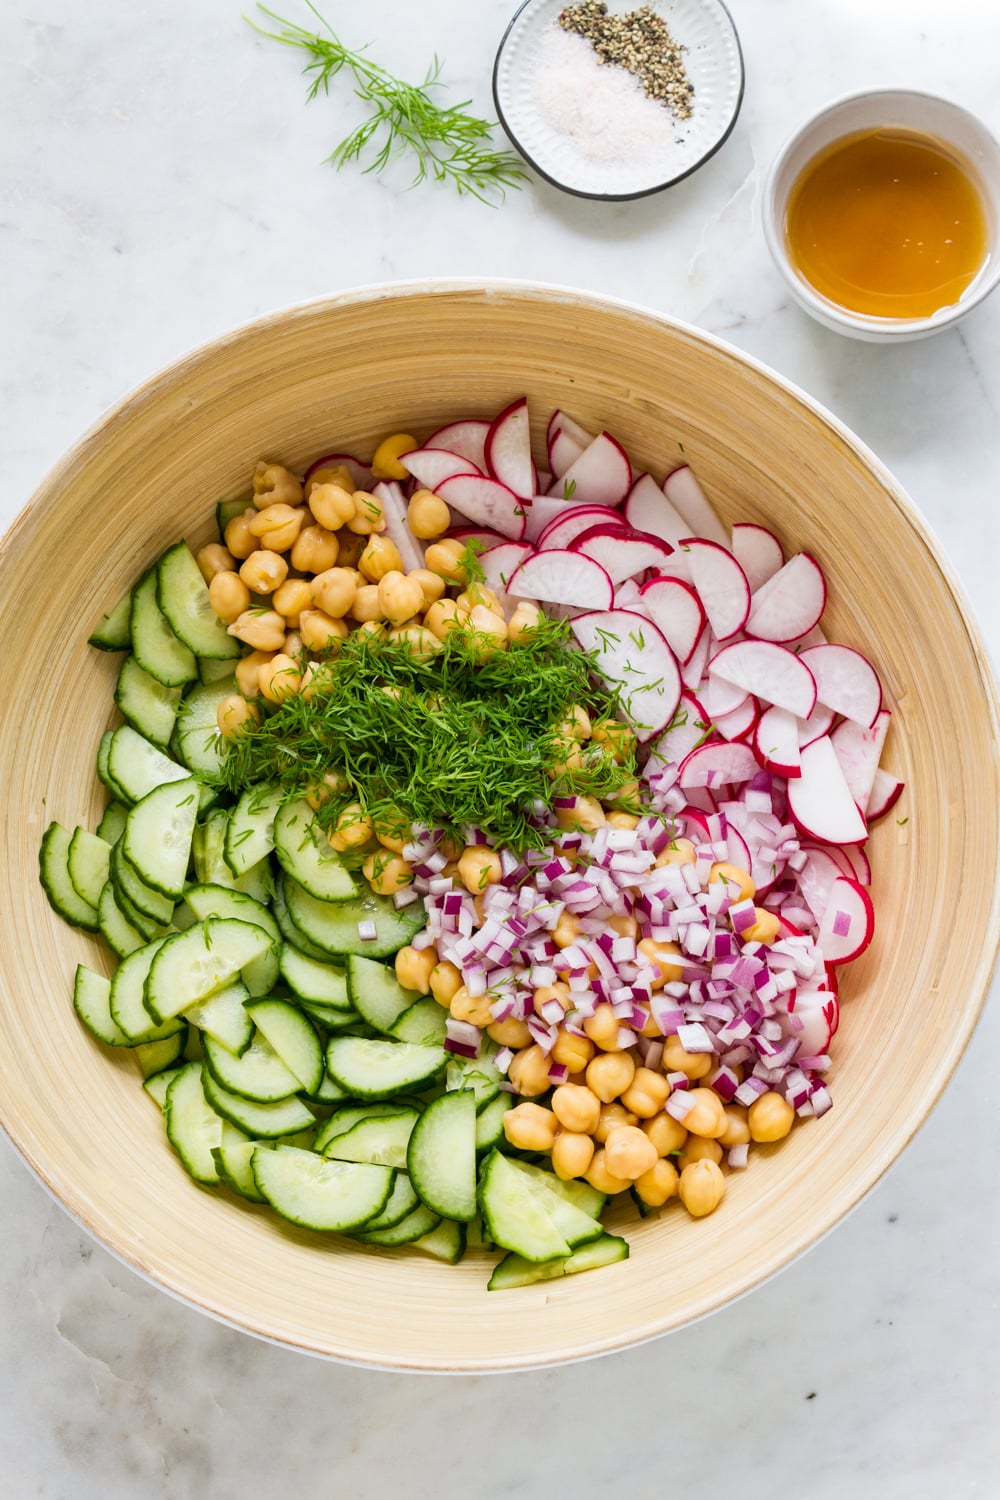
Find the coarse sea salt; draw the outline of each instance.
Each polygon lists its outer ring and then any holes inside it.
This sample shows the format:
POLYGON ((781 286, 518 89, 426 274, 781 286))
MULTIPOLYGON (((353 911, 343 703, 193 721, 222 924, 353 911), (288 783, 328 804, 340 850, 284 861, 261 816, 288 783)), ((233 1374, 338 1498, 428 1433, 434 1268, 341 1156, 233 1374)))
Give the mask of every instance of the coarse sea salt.
POLYGON ((590 42, 554 23, 545 29, 542 57, 534 78, 534 101, 542 117, 555 132, 568 139, 587 161, 597 164, 625 162, 637 172, 664 170, 670 153, 683 138, 685 122, 677 122, 666 107, 646 96, 639 80, 624 68, 601 63, 590 42))

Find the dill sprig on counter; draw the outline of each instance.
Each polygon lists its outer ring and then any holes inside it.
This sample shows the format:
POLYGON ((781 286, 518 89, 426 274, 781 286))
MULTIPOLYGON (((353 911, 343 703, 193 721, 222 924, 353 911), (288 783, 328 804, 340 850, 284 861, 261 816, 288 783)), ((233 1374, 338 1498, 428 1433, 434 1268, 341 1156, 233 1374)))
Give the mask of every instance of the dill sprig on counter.
POLYGON ((533 803, 568 794, 610 798, 636 775, 634 754, 618 763, 597 745, 583 744, 582 765, 570 772, 559 771, 568 744, 560 725, 573 704, 584 706, 592 717, 614 717, 618 700, 592 684, 590 658, 575 648, 568 623, 545 619, 513 648, 477 662, 475 641, 458 631, 449 635, 438 655, 423 661, 406 644, 355 632, 321 665, 318 688, 268 709, 260 725, 249 726, 229 743, 220 774, 221 784, 234 793, 253 783, 276 782, 288 798, 303 795, 331 772, 339 772, 347 784, 317 812, 322 826, 331 827, 346 805, 358 802, 377 828, 391 829, 401 824, 440 829, 464 843, 470 828, 479 828, 492 844, 518 851, 545 846, 546 835, 532 817, 533 803))

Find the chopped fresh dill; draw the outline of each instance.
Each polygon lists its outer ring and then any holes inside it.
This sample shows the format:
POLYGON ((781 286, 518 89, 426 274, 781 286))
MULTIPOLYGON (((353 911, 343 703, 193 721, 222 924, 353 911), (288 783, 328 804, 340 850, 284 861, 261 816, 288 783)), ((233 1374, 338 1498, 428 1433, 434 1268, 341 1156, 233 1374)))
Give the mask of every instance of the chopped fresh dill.
POLYGON ((577 482, 572 479, 564 480, 563 489, 563 499, 569 501, 573 496, 577 488, 577 482))
POLYGON ((472 583, 485 583, 486 577, 483 567, 479 560, 480 551, 486 550, 484 542, 480 538, 470 537, 466 542, 462 553, 455 568, 464 575, 466 589, 472 583))

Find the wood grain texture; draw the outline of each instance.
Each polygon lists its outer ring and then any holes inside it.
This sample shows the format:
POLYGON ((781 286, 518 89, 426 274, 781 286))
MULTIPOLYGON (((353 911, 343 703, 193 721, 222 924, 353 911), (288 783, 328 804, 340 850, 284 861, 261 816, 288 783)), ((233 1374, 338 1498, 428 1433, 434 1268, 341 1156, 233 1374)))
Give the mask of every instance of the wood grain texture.
POLYGON ((927 1116, 961 1056, 985 997, 1000 936, 997 872, 1000 795, 997 696, 977 631, 947 566, 900 488, 860 444, 798 392, 723 344, 638 309, 548 287, 438 283, 351 294, 275 315, 196 352, 136 392, 87 435, 49 477, 0 546, 0 652, 44 669, 10 678, 0 732, 0 762, 7 785, 5 898, 0 909, 0 1119, 32 1169, 84 1226, 156 1283, 237 1326, 321 1354, 405 1369, 503 1369, 555 1362, 624 1346, 671 1329, 754 1287, 829 1230, 882 1175, 927 1116), (835 1044, 834 1110, 731 1176, 725 1207, 697 1223, 676 1206, 644 1224, 626 1222, 633 1253, 627 1265, 545 1286, 487 1295, 485 1256, 448 1268, 413 1254, 384 1255, 285 1227, 271 1214, 196 1187, 173 1156, 131 1061, 94 1044, 73 1016, 69 990, 77 961, 111 971, 99 943, 64 926, 49 909, 36 877, 38 840, 49 819, 94 824, 104 799, 93 772, 96 739, 109 722, 117 660, 87 648, 86 635, 146 564, 181 533, 196 544, 211 534, 214 501, 242 494, 259 455, 298 466, 331 449, 369 454, 377 438, 401 427, 421 437, 457 415, 489 415, 524 392, 539 424, 557 404, 588 425, 609 427, 656 477, 689 460, 723 517, 771 524, 788 549, 805 547, 821 559, 830 584, 829 633, 871 655, 882 675, 893 716, 887 762, 909 784, 902 800, 872 836, 877 939, 842 984, 843 1023, 835 1044), (44 598, 39 586, 70 544, 73 556, 56 599, 44 598))

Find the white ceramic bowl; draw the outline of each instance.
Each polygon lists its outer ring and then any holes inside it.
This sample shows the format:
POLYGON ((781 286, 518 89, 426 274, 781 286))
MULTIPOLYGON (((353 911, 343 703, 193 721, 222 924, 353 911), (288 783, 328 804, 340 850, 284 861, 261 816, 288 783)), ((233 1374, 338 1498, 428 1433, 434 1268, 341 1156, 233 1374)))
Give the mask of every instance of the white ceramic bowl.
POLYGON ((979 120, 963 108, 944 99, 918 91, 882 90, 848 95, 832 103, 806 123, 785 146, 770 169, 763 198, 763 229, 770 253, 795 299, 807 312, 830 329, 870 342, 901 342, 923 337, 954 325, 988 296, 1000 280, 1000 144, 979 120), (935 137, 960 156, 981 196, 987 220, 988 252, 981 269, 958 302, 924 318, 900 319, 874 317, 853 312, 820 295, 789 261, 784 220, 790 193, 804 167, 819 153, 834 142, 856 132, 881 128, 910 130, 935 137))

